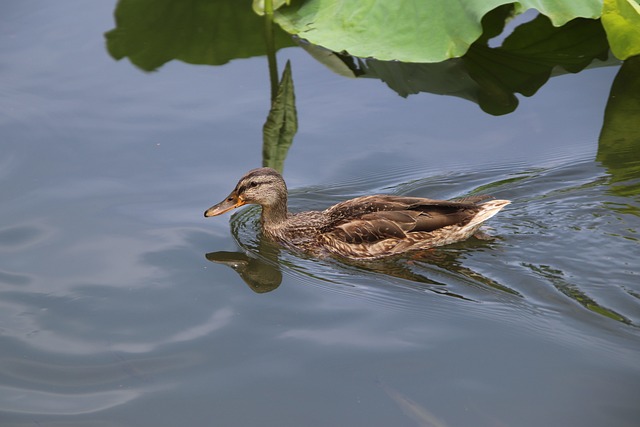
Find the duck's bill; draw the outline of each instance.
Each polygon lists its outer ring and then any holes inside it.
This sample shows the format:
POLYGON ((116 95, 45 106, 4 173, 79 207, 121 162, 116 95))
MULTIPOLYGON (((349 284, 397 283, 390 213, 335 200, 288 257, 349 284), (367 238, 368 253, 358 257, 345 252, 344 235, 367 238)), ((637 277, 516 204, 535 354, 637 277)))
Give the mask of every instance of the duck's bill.
POLYGON ((233 193, 224 200, 218 204, 213 206, 205 211, 204 214, 205 217, 210 217, 220 215, 225 213, 231 210, 239 207, 245 204, 244 200, 243 200, 233 193))

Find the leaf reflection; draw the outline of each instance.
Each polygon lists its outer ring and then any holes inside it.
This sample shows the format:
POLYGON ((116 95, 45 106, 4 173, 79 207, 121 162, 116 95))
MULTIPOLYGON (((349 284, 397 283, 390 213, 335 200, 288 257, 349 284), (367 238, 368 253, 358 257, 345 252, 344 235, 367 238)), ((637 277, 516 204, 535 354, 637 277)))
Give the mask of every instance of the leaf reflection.
POLYGON ((278 86, 266 121, 263 127, 263 166, 270 167, 282 172, 288 151, 291 146, 298 127, 297 114, 295 102, 295 96, 290 62, 287 61, 281 80, 278 86))
POLYGON ((600 304, 581 290, 575 285, 570 283, 566 280, 562 271, 552 268, 547 265, 537 265, 526 263, 522 264, 538 275, 546 279, 559 291, 563 294, 581 305, 587 309, 593 312, 626 324, 633 324, 630 320, 610 309, 600 304))
MULTIPOLYGON (((637 198, 640 194, 640 126, 638 120, 640 116, 640 55, 626 60, 620 69, 613 83, 604 116, 603 126, 601 131, 596 159, 604 165, 612 178, 611 193, 620 196, 637 198)), ((640 209, 637 205, 625 204, 624 212, 640 216, 640 209)))

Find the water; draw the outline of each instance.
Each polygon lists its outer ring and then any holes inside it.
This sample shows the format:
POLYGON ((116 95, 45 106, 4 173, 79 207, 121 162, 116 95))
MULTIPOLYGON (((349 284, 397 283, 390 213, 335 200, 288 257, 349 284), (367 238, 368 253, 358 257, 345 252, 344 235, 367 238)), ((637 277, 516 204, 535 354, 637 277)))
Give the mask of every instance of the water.
POLYGON ((171 62, 149 75, 106 54, 103 33, 113 28, 113 2, 88 3, 70 0, 57 4, 35 1, 4 4, 0 27, 0 146, 0 425, 135 426, 213 425, 530 426, 548 425, 637 426, 639 416, 640 374, 638 228, 637 176, 615 174, 624 167, 633 168, 633 155, 618 165, 596 161, 602 117, 616 66, 551 79, 533 98, 523 98, 514 114, 494 118, 467 101, 427 94, 401 99, 377 80, 348 80, 332 74, 296 47, 279 51, 279 60, 292 59, 300 128, 284 166, 293 210, 324 207, 349 197, 376 192, 444 198, 482 192, 514 201, 489 223, 492 241, 470 240, 425 255, 358 264, 315 259, 269 246, 258 239, 255 208, 228 217, 202 219, 204 209, 225 197, 245 171, 261 164, 261 129, 270 103, 266 59, 258 56, 214 68, 171 62), (225 250, 236 269, 208 260, 225 250))

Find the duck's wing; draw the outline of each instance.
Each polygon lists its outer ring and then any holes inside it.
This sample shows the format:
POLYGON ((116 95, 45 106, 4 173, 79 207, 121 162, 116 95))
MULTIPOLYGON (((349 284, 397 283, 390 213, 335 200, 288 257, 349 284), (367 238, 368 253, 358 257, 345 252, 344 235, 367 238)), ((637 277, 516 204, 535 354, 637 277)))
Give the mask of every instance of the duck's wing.
POLYGON ((331 225, 324 230, 336 238, 347 243, 372 243, 389 238, 402 239, 409 237, 409 233, 420 232, 430 232, 451 225, 463 225, 469 222, 478 212, 479 206, 474 203, 447 201, 410 197, 391 196, 366 196, 340 203, 326 211, 333 220, 331 225))
POLYGON ((354 198, 337 204, 324 211, 329 217, 339 219, 339 217, 346 215, 356 216, 372 212, 385 211, 419 210, 430 209, 433 207, 452 208, 473 208, 477 202, 490 198, 490 196, 474 196, 457 200, 439 200, 424 198, 387 195, 373 195, 354 198))

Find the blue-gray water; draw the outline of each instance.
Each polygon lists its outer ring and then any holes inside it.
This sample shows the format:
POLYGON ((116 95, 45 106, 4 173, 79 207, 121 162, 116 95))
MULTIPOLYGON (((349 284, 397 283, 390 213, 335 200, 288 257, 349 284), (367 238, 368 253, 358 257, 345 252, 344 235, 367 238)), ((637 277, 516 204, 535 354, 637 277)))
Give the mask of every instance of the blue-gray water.
POLYGON ((419 256, 351 266, 337 260, 319 260, 286 251, 258 254, 255 208, 227 217, 203 219, 202 210, 224 198, 246 170, 261 165, 262 127, 270 104, 266 58, 236 60, 219 68, 170 62, 153 73, 144 73, 126 61, 114 62, 105 49, 104 32, 113 28, 114 2, 29 0, 0 5, 0 401, 0 425, 5 426, 450 426, 637 426, 640 421, 640 274, 638 177, 616 179, 610 167, 596 160, 605 104, 618 67, 600 68, 554 78, 512 114, 494 118, 462 99, 422 94, 403 99, 377 80, 338 77, 296 47, 279 51, 279 60, 292 59, 300 127, 284 167, 293 209, 320 208, 352 196, 381 192, 443 199, 482 191, 514 201, 489 223, 493 241, 472 240, 419 256), (244 252, 267 265, 257 278, 274 276, 274 282, 255 293, 235 270, 205 258, 221 251, 244 252))

